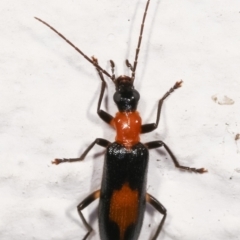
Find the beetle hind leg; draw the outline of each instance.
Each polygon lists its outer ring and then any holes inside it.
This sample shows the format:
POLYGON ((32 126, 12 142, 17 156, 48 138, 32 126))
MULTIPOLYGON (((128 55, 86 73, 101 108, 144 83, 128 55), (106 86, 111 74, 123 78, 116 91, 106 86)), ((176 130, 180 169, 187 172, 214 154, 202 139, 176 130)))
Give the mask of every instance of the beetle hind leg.
POLYGON ((162 214, 163 214, 163 217, 160 223, 159 224, 155 234, 154 234, 153 238, 150 239, 152 240, 156 240, 160 233, 163 225, 165 221, 167 215, 167 211, 163 205, 155 198, 151 195, 147 193, 146 196, 146 201, 153 206, 156 210, 162 214))
POLYGON ((78 212, 81 219, 83 223, 87 229, 88 231, 87 233, 82 240, 86 240, 92 231, 93 230, 92 228, 86 220, 83 214, 82 215, 82 210, 85 208, 95 200, 100 197, 100 190, 98 190, 94 192, 84 199, 77 207, 78 212))

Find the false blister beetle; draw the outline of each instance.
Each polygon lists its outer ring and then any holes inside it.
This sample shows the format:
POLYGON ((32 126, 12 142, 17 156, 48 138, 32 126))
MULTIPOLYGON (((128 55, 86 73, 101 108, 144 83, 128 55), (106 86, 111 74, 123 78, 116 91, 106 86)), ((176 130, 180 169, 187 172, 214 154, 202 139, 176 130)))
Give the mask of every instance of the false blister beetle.
POLYGON ((104 167, 101 186, 101 189, 92 193, 79 204, 77 208, 79 215, 88 231, 82 240, 86 240, 92 231, 92 227, 88 223, 81 211, 99 197, 99 209, 98 213, 99 223, 100 240, 138 240, 143 220, 146 202, 150 204, 159 212, 163 215, 152 240, 156 239, 161 231, 163 225, 167 215, 165 207, 155 198, 146 191, 146 184, 149 154, 149 149, 164 147, 167 152, 173 161, 175 167, 192 172, 199 173, 204 173, 208 171, 203 168, 192 168, 180 165, 169 147, 161 140, 144 143, 140 143, 140 134, 148 133, 154 130, 158 127, 162 105, 165 99, 175 90, 181 87, 182 81, 176 82, 172 88, 159 100, 157 112, 156 123, 142 124, 141 118, 138 111, 136 111, 140 95, 138 91, 134 89, 134 81, 140 49, 145 21, 150 0, 147 0, 142 22, 134 61, 133 65, 126 59, 126 66, 132 71, 131 77, 123 75, 116 78, 114 73, 115 67, 114 61, 110 60, 112 74, 110 74, 101 67, 95 57, 90 58, 49 24, 38 18, 35 18, 50 28, 68 43, 96 68, 102 83, 97 109, 97 113, 102 120, 116 129, 116 135, 115 142, 112 143, 105 139, 97 138, 83 153, 79 158, 61 159, 56 159, 51 163, 56 164, 67 162, 82 161, 95 144, 106 148, 104 167), (115 85, 116 91, 113 97, 119 111, 117 112, 115 117, 101 109, 101 105, 106 85, 104 75, 110 78, 115 85))

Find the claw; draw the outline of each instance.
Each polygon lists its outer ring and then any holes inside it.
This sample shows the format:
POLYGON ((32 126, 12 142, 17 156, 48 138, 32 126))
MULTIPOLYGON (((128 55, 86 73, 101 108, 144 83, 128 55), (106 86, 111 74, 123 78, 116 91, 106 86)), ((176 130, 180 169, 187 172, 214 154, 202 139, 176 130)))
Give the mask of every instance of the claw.
POLYGON ((180 81, 176 82, 174 86, 175 90, 176 89, 182 86, 183 81, 181 79, 180 81))
POLYGON ((204 168, 197 169, 197 172, 200 173, 204 173, 208 172, 208 170, 204 168))
POLYGON ((62 159, 54 159, 56 160, 52 161, 52 164, 58 165, 59 164, 62 162, 62 159))

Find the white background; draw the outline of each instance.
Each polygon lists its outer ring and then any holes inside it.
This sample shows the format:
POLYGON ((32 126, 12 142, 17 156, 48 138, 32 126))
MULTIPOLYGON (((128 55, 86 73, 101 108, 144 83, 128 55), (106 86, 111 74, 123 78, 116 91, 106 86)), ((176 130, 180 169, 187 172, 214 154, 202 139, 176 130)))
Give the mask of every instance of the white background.
MULTIPOLYGON (((97 146, 90 153, 84 162, 54 166, 50 161, 57 157, 77 157, 98 136, 114 142, 114 131, 97 117, 96 109, 100 88, 100 81, 93 66, 46 26, 35 20, 34 16, 40 17, 60 31, 88 55, 98 57, 100 65, 110 73, 109 60, 113 59, 117 66, 116 75, 129 74, 124 62, 126 58, 133 61, 141 21, 146 0, 94 0, 68 1, 0 0, 0 31, 0 162, 0 240, 81 240, 86 231, 77 214, 76 207, 81 200, 100 186, 104 154, 104 149, 97 146)), ((208 168, 209 173, 201 175, 180 171, 175 168, 170 158, 164 151, 151 150, 147 188, 168 210, 168 216, 158 240, 240 240, 240 141, 235 141, 235 135, 240 133, 240 0, 209 0, 152 0, 149 8, 137 71, 135 87, 141 94, 139 107, 144 123, 155 122, 157 101, 177 80, 184 80, 183 87, 170 96, 165 103, 162 112, 160 125, 155 132, 142 137, 143 142, 160 139, 167 143, 183 165, 208 168), (219 105, 211 99, 217 93, 217 97, 226 95, 235 102, 231 105, 219 105)), ((160 219, 160 215, 149 208, 146 213, 140 240, 150 239, 153 234, 160 219)), ((95 230, 89 239, 99 239, 96 213, 97 202, 83 212, 95 230)), ((115 88, 108 78, 109 87, 102 107, 114 115, 117 110, 111 98, 115 88)))

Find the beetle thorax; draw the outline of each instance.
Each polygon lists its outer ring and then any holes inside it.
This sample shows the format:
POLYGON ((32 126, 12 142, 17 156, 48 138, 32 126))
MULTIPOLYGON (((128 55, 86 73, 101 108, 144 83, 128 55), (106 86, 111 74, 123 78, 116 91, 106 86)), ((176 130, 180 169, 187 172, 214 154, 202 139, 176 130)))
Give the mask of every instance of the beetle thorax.
POLYGON ((115 140, 119 143, 124 145, 126 147, 130 147, 134 145, 140 141, 141 122, 141 118, 138 112, 136 111, 132 112, 128 112, 124 111, 126 112, 118 112, 111 122, 111 124, 116 130, 116 136, 115 140))

